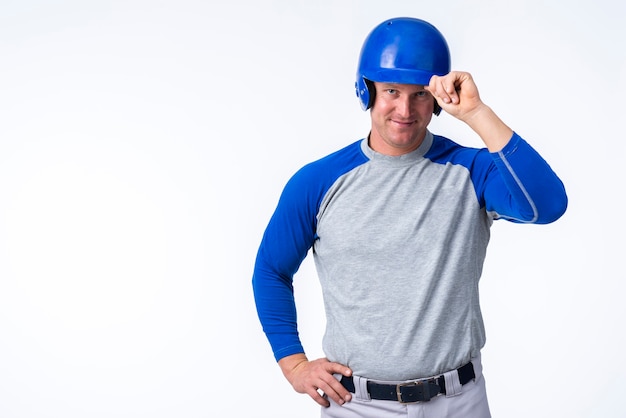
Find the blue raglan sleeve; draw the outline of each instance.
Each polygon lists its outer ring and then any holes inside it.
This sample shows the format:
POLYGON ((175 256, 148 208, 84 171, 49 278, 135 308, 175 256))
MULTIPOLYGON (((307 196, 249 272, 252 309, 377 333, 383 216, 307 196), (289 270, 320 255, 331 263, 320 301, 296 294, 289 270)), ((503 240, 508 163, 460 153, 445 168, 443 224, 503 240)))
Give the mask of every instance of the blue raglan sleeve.
POLYGON ((296 310, 293 288, 293 278, 317 238, 317 215, 322 200, 328 190, 340 176, 367 161, 360 149, 360 140, 350 145, 302 168, 288 181, 281 195, 277 206, 267 226, 257 253, 252 280, 253 291, 258 315, 262 326, 272 348, 276 361, 293 354, 304 353, 298 332, 296 310))
POLYGON ((276 360, 289 355, 304 352, 297 330, 296 311, 293 289, 293 278, 314 242, 316 229, 317 195, 312 189, 310 180, 311 170, 305 166, 289 180, 282 193, 277 206, 264 233, 256 258, 252 282, 257 312, 264 331, 270 343, 276 360))
POLYGON ((495 219, 504 219, 514 222, 544 224, 553 222, 562 216, 567 208, 568 200, 563 183, 543 158, 523 139, 515 132, 511 139, 501 151, 494 153, 489 153, 492 162, 482 185, 482 193, 486 210, 494 215, 495 219))

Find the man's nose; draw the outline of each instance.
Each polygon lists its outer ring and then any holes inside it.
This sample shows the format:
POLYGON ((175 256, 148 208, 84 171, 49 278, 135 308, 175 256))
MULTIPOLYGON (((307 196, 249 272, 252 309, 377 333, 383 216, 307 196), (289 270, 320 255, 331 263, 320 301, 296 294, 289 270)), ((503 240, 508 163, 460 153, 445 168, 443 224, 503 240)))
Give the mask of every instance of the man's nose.
POLYGON ((411 112, 411 106, 412 106, 411 102, 410 97, 401 97, 397 102, 396 110, 399 115, 407 117, 410 116, 411 112))

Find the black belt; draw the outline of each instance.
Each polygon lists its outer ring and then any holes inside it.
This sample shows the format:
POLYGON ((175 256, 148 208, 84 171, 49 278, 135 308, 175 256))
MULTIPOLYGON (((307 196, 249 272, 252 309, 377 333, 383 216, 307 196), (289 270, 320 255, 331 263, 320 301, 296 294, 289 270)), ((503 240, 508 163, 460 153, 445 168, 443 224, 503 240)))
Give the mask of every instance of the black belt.
MULTIPOLYGON (((371 398, 378 400, 394 400, 403 403, 424 402, 440 394, 446 394, 445 379, 443 375, 435 378, 422 380, 405 382, 397 384, 384 384, 371 381, 367 381, 367 389, 371 398)), ((475 372, 471 362, 455 370, 458 372, 460 384, 464 385, 475 378, 475 372)), ((341 380, 342 385, 350 392, 355 393, 355 388, 352 376, 347 377, 343 376, 341 380)))

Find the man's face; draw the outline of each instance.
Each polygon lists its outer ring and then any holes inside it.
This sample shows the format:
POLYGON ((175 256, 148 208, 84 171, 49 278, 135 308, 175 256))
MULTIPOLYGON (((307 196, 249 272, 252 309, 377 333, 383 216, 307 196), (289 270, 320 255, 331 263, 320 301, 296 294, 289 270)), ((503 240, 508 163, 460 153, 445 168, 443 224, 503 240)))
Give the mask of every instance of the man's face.
POLYGON ((434 97, 420 85, 388 83, 374 83, 375 89, 375 100, 371 110, 372 129, 370 137, 370 147, 376 151, 388 155, 403 155, 418 148, 425 136, 427 127, 431 120, 434 104, 434 97))

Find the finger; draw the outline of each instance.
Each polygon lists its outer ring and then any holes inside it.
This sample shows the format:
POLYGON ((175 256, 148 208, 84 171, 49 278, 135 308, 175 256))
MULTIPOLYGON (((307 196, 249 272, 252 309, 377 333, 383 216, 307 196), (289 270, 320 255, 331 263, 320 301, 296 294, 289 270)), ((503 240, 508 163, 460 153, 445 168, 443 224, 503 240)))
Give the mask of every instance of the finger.
POLYGON ((341 403, 351 401, 351 394, 340 382, 337 378, 336 375, 348 376, 352 376, 352 370, 348 367, 339 363, 328 363, 328 370, 329 374, 328 378, 323 379, 328 386, 323 389, 326 394, 330 396, 335 393, 338 398, 332 397, 336 402, 341 403))
POLYGON ((316 402, 320 405, 324 407, 326 407, 330 406, 330 402, 324 397, 314 388, 313 388, 309 391, 307 391, 307 394, 316 402))
POLYGON ((448 91, 449 103, 455 104, 459 104, 460 102, 459 90, 458 90, 453 86, 451 90, 452 91, 448 91))
POLYGON ((352 397, 351 393, 338 381, 335 379, 329 384, 332 390, 336 395, 339 400, 334 400, 341 404, 351 401, 352 397))
POLYGON ((428 85, 424 86, 424 89, 431 93, 434 97, 439 97, 440 92, 438 87, 441 85, 440 77, 436 75, 433 75, 430 80, 428 85))
POLYGON ((445 102, 447 103, 459 104, 460 98, 458 92, 460 88, 459 78, 456 73, 452 73, 441 82, 445 91, 445 96, 448 100, 445 102))
POLYGON ((351 394, 343 386, 340 382, 333 378, 331 382, 324 382, 320 385, 320 389, 324 392, 325 395, 333 400, 336 404, 342 405, 347 402, 351 401, 351 394))
MULTIPOLYGON (((452 102, 452 98, 449 91, 450 81, 450 75, 444 76, 437 76, 435 75, 431 77, 429 85, 424 87, 428 91, 441 103, 448 104, 452 102)), ((451 89, 454 91, 454 88, 451 89)))
POLYGON ((334 362, 330 362, 326 364, 326 369, 329 374, 340 374, 345 376, 349 376, 353 373, 352 372, 350 368, 342 364, 334 362))

